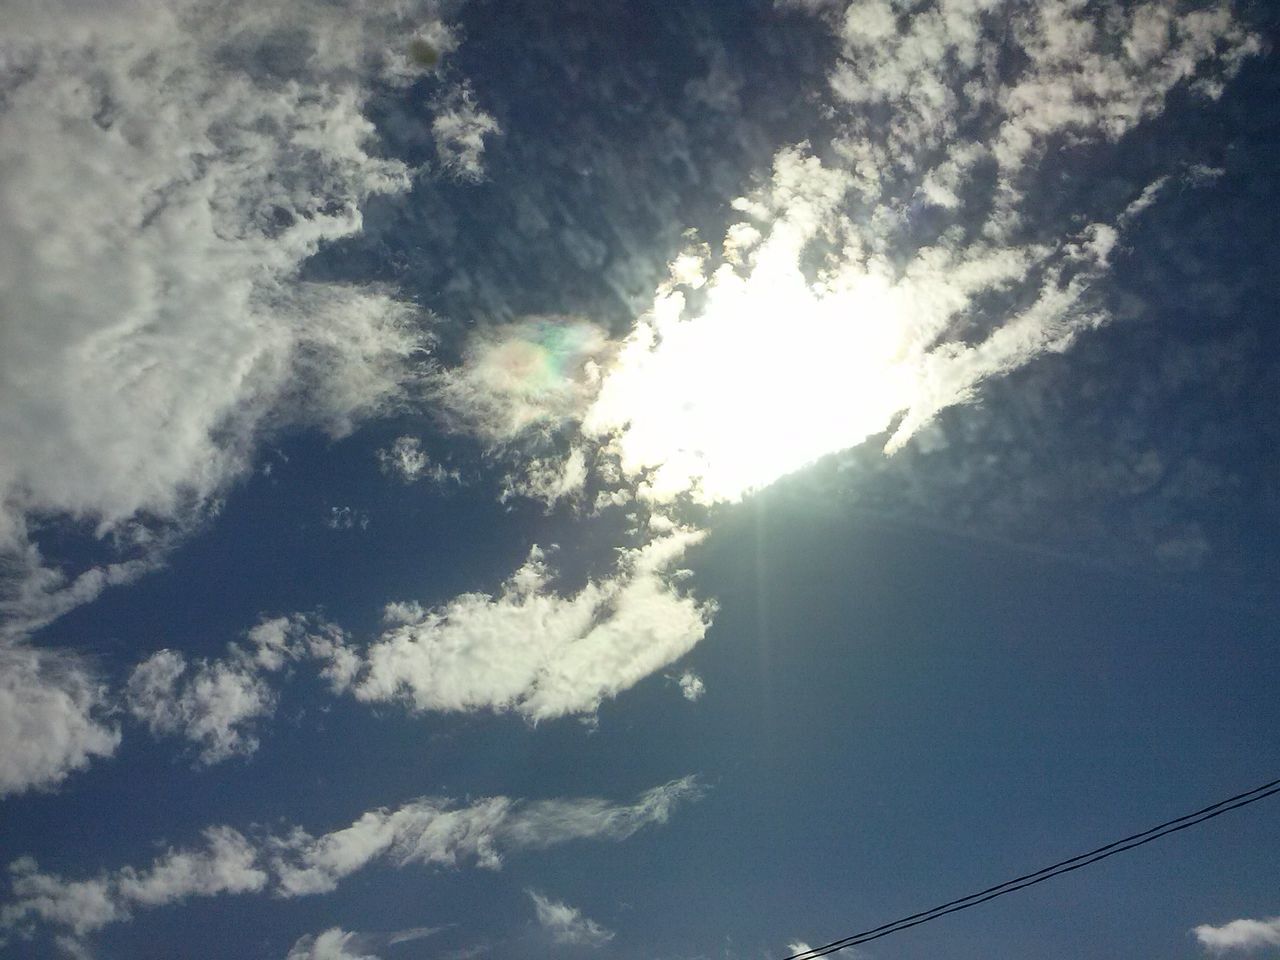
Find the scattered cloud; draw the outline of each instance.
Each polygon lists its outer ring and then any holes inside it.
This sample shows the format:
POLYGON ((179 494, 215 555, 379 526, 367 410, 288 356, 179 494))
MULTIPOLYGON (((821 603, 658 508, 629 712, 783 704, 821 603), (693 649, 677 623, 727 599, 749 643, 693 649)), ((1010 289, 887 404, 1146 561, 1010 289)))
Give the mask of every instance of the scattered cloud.
POLYGON ((1265 947, 1280 946, 1280 916, 1263 920, 1247 919, 1237 919, 1220 926, 1202 925, 1195 927, 1193 932, 1200 944, 1210 951, 1219 954, 1231 951, 1253 951, 1265 947))
POLYGON ((369 517, 367 512, 347 506, 336 506, 331 508, 325 523, 330 529, 343 531, 355 529, 366 530, 369 524, 369 517))
POLYGON ((611 347, 604 329, 590 322, 571 318, 543 317, 479 331, 470 338, 461 366, 439 371, 432 390, 453 427, 469 432, 494 445, 505 444, 528 432, 550 433, 583 414, 598 383, 601 356, 611 347))
POLYGON ((365 701, 405 701, 418 710, 462 711, 479 709, 514 710, 534 721, 575 713, 589 713, 605 700, 686 654, 704 635, 714 608, 681 592, 677 565, 689 547, 703 539, 701 532, 680 526, 640 547, 620 550, 616 572, 565 596, 554 591, 554 575, 541 551, 535 548, 526 563, 507 580, 498 595, 467 593, 432 611, 401 603, 388 609, 395 624, 367 649, 365 667, 354 687, 356 697, 365 701))
POLYGON ((803 4, 830 21, 842 53, 829 78, 835 136, 827 145, 798 144, 778 152, 770 180, 734 203, 741 216, 716 250, 696 243, 676 258, 650 309, 620 343, 583 335, 577 321, 532 321, 478 334, 463 365, 440 374, 455 424, 497 446, 513 445, 533 466, 506 491, 556 501, 586 486, 594 471, 605 503, 637 497, 660 503, 733 501, 825 456, 878 437, 894 453, 946 408, 974 400, 985 382, 1058 351, 1109 318, 1093 293, 1131 224, 1152 202, 1166 178, 1135 188, 1127 205, 1100 209, 1088 198, 1067 217, 1038 207, 1039 159, 1058 145, 1064 164, 1159 115, 1170 92, 1182 87, 1211 98, 1260 45, 1222 4, 1188 12, 1162 1, 1099 13, 1072 0, 1025 6, 993 0, 938 0, 904 18, 883 0, 859 0, 847 5, 803 4), (567 448, 530 458, 522 444, 570 425, 577 430, 567 448))
POLYGON ((389 447, 379 449, 376 454, 381 469, 384 474, 396 477, 407 485, 425 479, 437 485, 442 485, 449 481, 461 484, 461 475, 457 469, 446 469, 444 465, 433 461, 422 448, 422 444, 419 438, 407 435, 396 438, 389 447))
POLYGON ((31 934, 34 920, 81 937, 111 923, 130 919, 134 908, 163 906, 192 898, 262 891, 269 878, 256 864, 259 854, 242 834, 228 827, 211 827, 204 832, 205 846, 194 850, 169 850, 143 871, 127 866, 85 881, 68 881, 58 876, 41 872, 31 858, 21 858, 8 866, 13 900, 0 907, 0 927, 31 934))
MULTIPOLYGON (((526 802, 499 796, 462 805, 446 799, 422 798, 396 808, 368 811, 349 826, 316 837, 299 827, 254 841, 229 826, 216 826, 204 831, 205 846, 190 850, 170 849, 142 871, 129 865, 82 881, 42 872, 30 857, 9 864, 12 900, 0 907, 0 928, 33 937, 38 923, 79 939, 109 924, 129 920, 136 908, 158 907, 197 897, 267 891, 282 897, 327 893, 349 875, 379 860, 400 867, 416 863, 441 867, 478 866, 497 870, 505 853, 541 849, 580 839, 623 841, 647 826, 665 823, 678 805, 700 799, 703 790, 694 778, 687 777, 650 789, 631 804, 614 804, 600 798, 572 798, 526 802)), ((295 949, 356 948, 373 941, 332 930, 295 944, 295 949)), ((423 928, 384 936, 387 944, 423 937, 434 930, 423 928)))
POLYGON ((612 940, 616 934, 583 915, 580 910, 558 901, 552 900, 531 889, 526 891, 534 903, 538 922, 542 928, 548 932, 554 942, 561 945, 593 947, 600 947, 612 940))
POLYGON ((690 702, 697 702, 706 692, 705 683, 699 675, 692 671, 684 671, 676 680, 683 697, 690 702))
POLYGON ((379 960, 374 954, 362 952, 367 949, 360 934, 347 932, 338 927, 333 927, 317 935, 304 935, 295 942, 288 954, 286 960, 379 960))
POLYGON ((146 725, 153 734, 181 736, 197 746, 197 765, 210 765, 255 752, 260 744, 255 729, 258 722, 274 714, 278 697, 263 673, 280 672, 288 663, 304 659, 321 663, 320 674, 335 692, 347 689, 359 662, 344 633, 335 625, 301 615, 263 620, 247 632, 248 649, 232 643, 224 657, 213 660, 200 659, 190 664, 181 652, 169 649, 156 652, 134 668, 125 687, 124 702, 133 718, 146 725))
POLYGON ((23 517, 33 511, 66 515, 112 531, 142 513, 157 519, 178 519, 246 468, 259 430, 283 422, 318 425, 338 435, 396 399, 422 341, 410 306, 373 287, 301 282, 297 267, 322 244, 360 231, 360 204, 371 195, 407 190, 410 170, 370 148, 375 131, 361 112, 371 83, 408 81, 400 45, 431 16, 429 4, 366 4, 358 17, 323 3, 139 2, 115 5, 24 5, 6 48, 0 128, 6 229, 0 259, 0 306, 8 317, 2 359, 7 398, 0 419, 0 546, 18 548, 27 536, 23 517), (291 47, 268 58, 264 44, 288 36, 291 47))
POLYGON ((83 660, 69 654, 38 649, 22 644, 0 644, 0 796, 58 785, 70 772, 85 767, 93 758, 112 756, 120 741, 120 731, 110 723, 106 692, 83 660))
POLYGON ((458 180, 479 181, 485 176, 482 159, 485 148, 485 138, 501 132, 497 121, 490 115, 477 107, 470 85, 464 83, 455 86, 438 98, 434 105, 435 113, 431 128, 437 154, 444 169, 458 180))
POLYGON ((258 676, 255 665, 246 658, 210 662, 201 660, 190 666, 182 652, 165 649, 157 652, 134 668, 127 683, 125 697, 130 714, 156 735, 180 735, 198 746, 198 764, 205 765, 215 764, 236 755, 248 755, 257 749, 260 741, 249 731, 255 720, 272 715, 275 708, 275 697, 266 683, 258 676))

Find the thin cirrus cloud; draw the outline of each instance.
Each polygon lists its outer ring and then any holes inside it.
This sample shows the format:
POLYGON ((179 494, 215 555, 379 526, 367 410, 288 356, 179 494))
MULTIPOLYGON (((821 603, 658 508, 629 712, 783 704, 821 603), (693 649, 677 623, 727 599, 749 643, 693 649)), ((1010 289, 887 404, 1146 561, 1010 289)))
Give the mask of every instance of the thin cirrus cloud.
POLYGON ((265 892, 284 898, 332 892, 344 878, 380 861, 400 868, 413 864, 455 868, 470 865, 497 870, 506 854, 551 847, 576 840, 624 841, 645 827, 665 823, 680 805, 700 799, 703 787, 691 776, 654 787, 629 804, 615 804, 600 798, 572 798, 525 802, 498 795, 463 805, 440 798, 421 798, 392 809, 371 809, 348 826, 316 837, 300 827, 252 840, 228 825, 205 829, 203 847, 169 850, 144 868, 126 866, 80 881, 41 871, 35 861, 25 857, 8 865, 13 899, 0 906, 0 929, 31 937, 41 928, 82 940, 102 927, 131 919, 136 910, 176 904, 192 898, 265 892))

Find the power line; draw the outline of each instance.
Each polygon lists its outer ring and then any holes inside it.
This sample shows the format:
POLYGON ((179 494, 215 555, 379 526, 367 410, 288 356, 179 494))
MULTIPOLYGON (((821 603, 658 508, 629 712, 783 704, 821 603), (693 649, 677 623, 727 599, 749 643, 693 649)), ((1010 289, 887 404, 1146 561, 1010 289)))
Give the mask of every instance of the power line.
POLYGON ((852 946, 880 938, 977 905, 998 897, 1045 881, 1188 828, 1280 792, 1280 778, 1250 790, 1140 832, 1019 877, 883 925, 788 956, 783 960, 813 960, 852 946))

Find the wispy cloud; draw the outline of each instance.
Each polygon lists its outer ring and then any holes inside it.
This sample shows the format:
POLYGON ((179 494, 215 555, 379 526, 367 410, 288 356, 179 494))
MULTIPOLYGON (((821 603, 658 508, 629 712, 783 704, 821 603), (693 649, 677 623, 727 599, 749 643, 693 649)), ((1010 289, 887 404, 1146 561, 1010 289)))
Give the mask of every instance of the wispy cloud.
POLYGON ((612 940, 615 934, 595 921, 583 915, 581 911, 562 902, 553 900, 531 889, 526 891, 534 904, 538 922, 556 944, 589 947, 600 947, 612 940))
MULTIPOLYGON (((446 799, 422 798, 394 808, 368 811, 348 826, 315 837, 300 827, 252 840, 229 826, 205 829, 203 848, 171 849, 143 869, 127 866, 80 881, 40 871, 36 862, 26 857, 9 865, 13 899, 0 907, 0 927, 32 935, 40 924, 81 938, 111 923, 129 920, 136 909, 158 907, 197 897, 268 891, 282 898, 332 892, 341 880, 373 863, 386 862, 399 867, 415 864, 455 867, 467 865, 498 869, 505 854, 550 847, 580 839, 623 841, 649 825, 665 823, 679 805, 699 799, 703 791, 695 779, 689 776, 651 789, 630 804, 615 804, 599 798, 570 798, 529 802, 498 796, 462 805, 446 799)), ((328 939, 337 946, 356 942, 340 931, 328 939)))

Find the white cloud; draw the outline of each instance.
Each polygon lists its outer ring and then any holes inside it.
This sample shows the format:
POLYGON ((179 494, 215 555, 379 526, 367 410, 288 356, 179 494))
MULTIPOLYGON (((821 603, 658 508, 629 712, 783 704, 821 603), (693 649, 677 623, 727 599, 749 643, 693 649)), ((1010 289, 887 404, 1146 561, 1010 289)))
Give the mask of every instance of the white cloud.
POLYGON ((406 435, 396 438, 389 447, 379 449, 376 454, 382 473, 395 476, 405 483, 410 484, 422 479, 427 479, 439 485, 449 481, 461 483, 459 471, 446 469, 443 464, 433 462, 423 449, 420 438, 406 435))
POLYGON ((263 674, 281 671, 287 664, 304 659, 321 663, 320 675, 336 694, 348 688, 358 666, 358 658, 340 627, 297 613, 290 617, 267 618, 245 633, 250 650, 230 643, 225 657, 189 663, 181 651, 161 650, 135 666, 125 687, 124 700, 130 714, 156 734, 181 736, 198 746, 198 762, 205 766, 252 753, 260 746, 255 730, 257 722, 274 714, 277 696, 263 674))
POLYGON ((500 133, 499 125, 493 117, 478 108, 469 85, 461 84, 451 89, 434 103, 435 113, 431 128, 437 154, 444 169, 458 179, 476 181, 482 179, 484 172, 482 160, 486 137, 500 133))
MULTIPOLYGON (((0 403, 0 634, 17 641, 72 608, 154 569, 186 530, 215 513, 218 494, 249 467, 259 435, 290 424, 317 427, 340 436, 362 419, 396 405, 414 378, 424 337, 416 310, 381 288, 300 281, 299 268, 322 244, 358 233, 365 199, 408 189, 412 171, 373 147, 374 128, 362 111, 373 83, 407 84, 432 71, 458 44, 429 1, 364 3, 356 13, 318 0, 131 0, 108 4, 19 0, 6 6, 6 34, 0 67, 0 403), (104 561, 65 571, 36 547, 33 521, 68 518, 110 541, 104 561)), ((0 792, 56 783, 67 771, 113 751, 118 735, 89 716, 101 696, 68 660, 7 648, 1 655, 12 662, 0 708, 0 792), (42 664, 64 663, 56 683, 32 678, 55 670, 42 664)), ((207 693, 240 718, 263 711, 262 690, 241 675, 197 670, 182 711, 189 730, 216 712, 197 703, 207 693)), ((216 722, 201 735, 206 757, 240 749, 248 740, 222 737, 216 722)))
POLYGON ((1117 46, 1094 8, 1066 0, 1028 6, 992 0, 937 0, 903 18, 884 0, 858 0, 833 21, 844 51, 830 78, 838 127, 834 160, 820 161, 804 145, 779 152, 770 182, 734 203, 745 218, 727 230, 720 267, 704 256, 680 255, 650 310, 616 350, 600 347, 599 378, 591 380, 581 431, 619 468, 623 487, 664 504, 686 496, 706 503, 734 500, 828 454, 888 433, 887 451, 898 449, 946 407, 972 400, 984 382, 1068 345, 1107 317, 1088 300, 1130 222, 1151 202, 1164 179, 1149 186, 1129 207, 1062 223, 1038 220, 1031 188, 1039 157, 1055 137, 1077 144, 1115 140, 1160 111, 1170 90, 1188 83, 1209 94, 1260 46, 1221 6, 1180 14, 1167 2, 1109 11, 1124 40, 1117 46), (939 225, 923 236, 914 224, 920 207, 936 206, 939 225), (1001 77, 993 65, 1006 45, 1023 57, 1004 57, 1001 77), (1155 42, 1165 24, 1170 43, 1155 42))
MULTIPOLYGON (((469 863, 488 868, 499 868, 504 853, 541 849, 578 839, 623 841, 646 826, 665 823, 677 805, 698 800, 703 792, 693 777, 686 777, 649 790, 631 804, 613 804, 600 798, 574 798, 524 802, 506 797, 485 798, 464 806, 445 799, 420 798, 395 809, 370 810, 347 827, 316 837, 299 827, 254 843, 229 826, 206 828, 204 848, 168 851, 143 870, 128 866, 82 881, 42 872, 28 857, 9 864, 13 900, 0 907, 0 928, 30 935, 39 923, 81 938, 111 923, 128 920, 136 908, 158 907, 197 897, 269 891, 284 897, 330 892, 344 878, 379 860, 401 867, 417 863, 449 868, 469 863)), ((346 948, 373 940, 333 931, 295 943, 295 949, 346 948)), ((416 939, 434 931, 428 927, 382 936, 388 944, 416 939)))
POLYGON ((1215 953, 1224 953, 1230 951, 1251 951, 1270 946, 1280 946, 1280 917, 1262 920, 1248 919, 1237 919, 1220 926, 1202 925, 1195 927, 1193 932, 1197 939, 1206 949, 1215 953))
POLYGON ((254 892, 263 889, 269 877, 256 864, 259 855, 242 834, 228 827, 211 827, 204 832, 206 846, 196 850, 169 850, 143 871, 128 866, 86 881, 68 881, 58 876, 40 872, 36 863, 27 857, 10 864, 10 884, 14 900, 0 908, 0 928, 29 931, 35 920, 81 937, 111 923, 129 919, 134 907, 157 907, 196 897, 254 892))
POLYGON ((120 732, 106 720, 107 702, 104 688, 93 677, 84 662, 72 656, 18 644, 0 643, 0 796, 59 784, 71 771, 85 767, 94 757, 112 756, 120 741, 120 732))
POLYGON ((683 697, 691 702, 695 702, 705 694, 705 683, 699 675, 692 671, 686 671, 677 678, 677 682, 683 697))
POLYGON ((505 797, 483 798, 464 807, 439 798, 418 799, 392 810, 370 810, 347 827, 316 837, 299 828, 269 841, 268 850, 278 895, 297 896, 332 891, 342 879, 376 861, 385 860, 399 867, 414 863, 453 867, 467 863, 497 869, 505 852, 551 847, 575 839, 623 840, 649 824, 665 823, 677 804, 697 799, 702 793, 695 779, 686 777, 647 791, 634 804, 616 805, 600 799, 561 799, 524 803, 505 797))
POLYGON ((384 946, 392 946, 429 937, 441 931, 444 927, 417 927, 389 933, 357 933, 345 931, 337 926, 316 935, 304 935, 295 942, 285 960, 379 960, 370 952, 384 946))
POLYGON ((337 926, 316 935, 305 935, 297 940, 289 952, 285 960, 378 960, 373 954, 364 953, 363 940, 359 934, 344 931, 337 926))
POLYGON ((275 698, 268 685, 258 676, 254 663, 244 658, 209 662, 200 659, 190 669, 184 656, 177 650, 160 650, 133 669, 125 693, 128 709, 134 718, 146 724, 152 733, 183 736, 198 746, 198 762, 205 765, 217 763, 236 755, 246 755, 258 749, 259 741, 251 731, 254 721, 274 714, 275 698))
POLYGON ((688 497, 706 503, 734 500, 824 456, 888 434, 887 451, 897 450, 946 407, 974 400, 984 382, 1056 351, 1107 319, 1089 298, 1133 219, 1152 201, 1164 178, 1137 194, 1128 209, 1080 210, 1049 223, 1035 204, 1039 159, 1052 145, 1106 144, 1162 112, 1167 94, 1182 85, 1211 96, 1260 45, 1221 4, 1190 12, 1164 1, 1102 9, 1070 0, 1028 5, 1000 0, 932 0, 906 16, 885 0, 857 0, 846 5, 800 3, 831 22, 842 52, 829 77, 837 136, 821 162, 806 143, 778 152, 770 181, 734 203, 743 219, 729 227, 716 260, 705 246, 679 254, 647 313, 620 344, 581 324, 536 320, 478 334, 460 367, 440 373, 437 389, 457 428, 519 451, 525 468, 507 479, 506 492, 557 502, 599 482, 598 506, 640 498, 667 504, 688 497), (579 432, 549 455, 535 441, 577 427, 579 432))
POLYGON ((562 902, 552 900, 533 890, 526 890, 534 904, 538 922, 557 944, 592 947, 600 947, 612 940, 616 934, 584 916, 581 911, 562 902))
POLYGON ((550 432, 581 415, 593 394, 599 377, 599 361, 610 347, 605 331, 592 322, 570 318, 542 317, 480 331, 471 337, 461 366, 438 372, 433 391, 453 426, 472 433, 493 444, 503 444, 529 432, 550 432))
POLYGON ((713 608, 681 593, 673 567, 702 534, 691 529, 677 528, 641 547, 619 551, 618 569, 608 578, 591 580, 577 592, 563 596, 554 591, 554 576, 536 547, 527 562, 509 578, 498 595, 465 594, 432 611, 396 606, 396 619, 402 619, 368 649, 366 670, 354 687, 357 698, 368 701, 405 700, 418 710, 515 710, 534 721, 594 710, 603 699, 613 696, 682 656, 703 637, 713 608))
POLYGON ((361 112, 368 82, 391 69, 392 53, 429 14, 427 6, 365 5, 359 17, 321 2, 134 2, 114 5, 20 4, 0 76, 0 171, 0 310, 11 319, 0 334, 5 403, 0 408, 0 545, 20 544, 27 511, 65 513, 112 530, 142 511, 159 518, 176 518, 245 468, 257 429, 283 420, 317 424, 339 433, 395 397, 419 342, 410 307, 375 289, 298 282, 297 267, 322 243, 360 230, 359 203, 372 194, 405 190, 408 169, 367 149, 374 130, 361 112))

